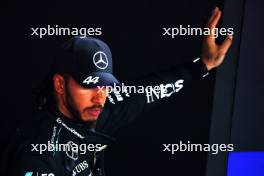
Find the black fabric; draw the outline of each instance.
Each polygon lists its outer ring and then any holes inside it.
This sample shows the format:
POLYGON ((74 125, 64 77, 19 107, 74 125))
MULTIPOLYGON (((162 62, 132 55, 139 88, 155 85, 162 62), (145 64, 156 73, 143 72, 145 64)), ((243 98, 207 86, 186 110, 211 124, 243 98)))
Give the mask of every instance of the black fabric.
POLYGON ((57 176, 84 175, 105 176, 104 161, 104 151, 108 145, 112 145, 116 140, 112 137, 115 131, 124 126, 129 124, 140 116, 141 112, 147 109, 153 108, 161 99, 170 97, 182 91, 185 86, 193 80, 202 78, 204 74, 204 67, 197 63, 187 63, 178 68, 174 67, 167 70, 163 71, 132 81, 133 85, 142 86, 156 86, 164 88, 162 92, 154 94, 141 93, 122 93, 114 92, 108 97, 109 99, 106 104, 103 111, 98 118, 95 129, 91 128, 91 124, 84 124, 70 119, 64 116, 52 105, 48 106, 44 109, 37 112, 33 121, 29 122, 22 128, 17 131, 17 135, 19 140, 15 149, 13 162, 9 163, 9 167, 8 171, 5 175, 23 176, 32 172, 34 175, 49 174, 51 173, 57 176), (69 151, 68 153, 63 151, 46 151, 41 154, 32 150, 31 144, 48 144, 48 141, 54 144, 75 144, 79 145, 84 144, 100 144, 100 151, 88 151, 84 154, 69 151))

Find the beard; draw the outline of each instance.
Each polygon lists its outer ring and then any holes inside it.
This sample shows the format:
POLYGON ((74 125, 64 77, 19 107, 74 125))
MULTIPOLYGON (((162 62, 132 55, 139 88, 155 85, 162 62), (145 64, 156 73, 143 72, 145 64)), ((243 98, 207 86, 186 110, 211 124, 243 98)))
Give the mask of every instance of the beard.
POLYGON ((88 118, 88 120, 83 120, 86 119, 86 118, 81 115, 86 113, 84 112, 87 111, 91 109, 98 108, 102 110, 103 109, 103 105, 97 104, 95 104, 89 107, 85 107, 82 111, 82 114, 78 109, 72 95, 71 94, 68 88, 68 86, 66 86, 65 97, 65 105, 68 110, 76 121, 81 122, 79 123, 91 124, 91 126, 95 126, 97 118, 88 118))

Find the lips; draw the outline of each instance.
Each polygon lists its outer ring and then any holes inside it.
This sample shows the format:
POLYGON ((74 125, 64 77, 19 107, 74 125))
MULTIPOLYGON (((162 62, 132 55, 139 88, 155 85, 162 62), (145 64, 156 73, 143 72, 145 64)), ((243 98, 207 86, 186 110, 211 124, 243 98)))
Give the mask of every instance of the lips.
POLYGON ((102 110, 99 108, 92 108, 94 109, 90 109, 86 111, 92 116, 99 116, 99 114, 100 114, 102 110))

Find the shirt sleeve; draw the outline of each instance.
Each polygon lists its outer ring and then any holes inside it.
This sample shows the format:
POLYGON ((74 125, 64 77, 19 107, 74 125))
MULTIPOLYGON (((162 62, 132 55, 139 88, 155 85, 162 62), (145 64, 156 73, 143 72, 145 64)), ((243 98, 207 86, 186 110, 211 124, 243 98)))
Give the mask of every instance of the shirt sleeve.
POLYGON ((108 102, 97 122, 97 130, 105 133, 112 134, 119 128, 130 123, 139 117, 142 112, 146 109, 150 109, 154 107, 163 99, 167 98, 172 97, 182 91, 184 87, 185 87, 194 80, 197 80, 207 76, 209 73, 206 67, 200 59, 199 57, 191 62, 182 65, 178 67, 173 67, 141 78, 133 81, 133 85, 128 86, 124 85, 111 87, 110 93, 108 97, 108 102))

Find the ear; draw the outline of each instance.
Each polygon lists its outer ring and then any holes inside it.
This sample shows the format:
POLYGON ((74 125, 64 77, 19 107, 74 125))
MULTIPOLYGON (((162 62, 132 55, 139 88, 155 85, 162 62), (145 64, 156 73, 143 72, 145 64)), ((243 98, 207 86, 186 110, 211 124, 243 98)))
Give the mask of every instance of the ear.
POLYGON ((63 94, 65 90, 65 81, 63 76, 59 74, 54 74, 53 79, 54 86, 54 90, 59 94, 63 94))

